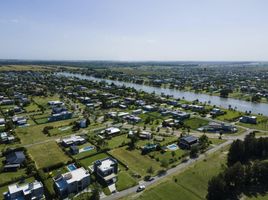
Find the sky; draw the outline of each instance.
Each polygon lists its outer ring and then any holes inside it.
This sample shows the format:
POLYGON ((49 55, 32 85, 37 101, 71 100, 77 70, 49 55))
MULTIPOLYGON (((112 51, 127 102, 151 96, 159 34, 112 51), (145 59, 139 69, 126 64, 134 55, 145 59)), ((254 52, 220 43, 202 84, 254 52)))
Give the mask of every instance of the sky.
POLYGON ((268 61, 268 0, 262 0, 0 0, 0 59, 64 60, 111 60, 134 61, 268 61))

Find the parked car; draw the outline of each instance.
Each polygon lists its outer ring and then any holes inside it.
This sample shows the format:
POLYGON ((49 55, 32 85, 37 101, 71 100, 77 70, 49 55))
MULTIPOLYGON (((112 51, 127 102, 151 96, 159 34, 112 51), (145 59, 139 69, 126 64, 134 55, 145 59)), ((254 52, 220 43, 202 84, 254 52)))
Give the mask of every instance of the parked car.
POLYGON ((140 185, 137 189, 137 192, 140 192, 144 190, 145 188, 145 186, 144 185, 140 185))

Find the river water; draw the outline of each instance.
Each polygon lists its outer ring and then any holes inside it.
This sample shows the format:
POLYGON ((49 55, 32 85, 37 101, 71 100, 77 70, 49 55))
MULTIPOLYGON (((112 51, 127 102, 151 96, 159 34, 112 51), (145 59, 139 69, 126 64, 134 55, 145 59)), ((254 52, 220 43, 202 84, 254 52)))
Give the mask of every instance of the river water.
POLYGON ((221 107, 228 108, 230 104, 233 108, 237 107, 237 110, 245 112, 246 111, 251 111, 251 112, 256 114, 261 113, 264 115, 268 116, 268 104, 262 103, 255 103, 242 100, 235 99, 229 98, 222 98, 217 96, 213 96, 205 94, 191 92, 187 91, 183 91, 174 89, 162 88, 151 86, 138 84, 127 82, 112 80, 107 79, 97 78, 90 76, 65 72, 61 72, 56 74, 68 77, 75 77, 81 79, 90 80, 99 82, 104 81, 109 84, 113 83, 116 85, 120 86, 124 85, 127 87, 132 87, 136 89, 137 90, 141 90, 150 93, 155 92, 155 93, 160 95, 162 93, 166 95, 171 95, 175 98, 185 98, 185 100, 193 101, 197 99, 202 102, 211 102, 211 105, 215 105, 221 107))

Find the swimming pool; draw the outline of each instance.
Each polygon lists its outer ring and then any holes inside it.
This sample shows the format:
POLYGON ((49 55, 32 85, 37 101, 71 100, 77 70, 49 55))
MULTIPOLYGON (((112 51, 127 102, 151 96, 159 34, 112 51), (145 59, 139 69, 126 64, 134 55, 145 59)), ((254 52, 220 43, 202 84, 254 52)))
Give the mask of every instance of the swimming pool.
POLYGON ((172 151, 174 151, 178 149, 178 145, 174 143, 172 144, 167 146, 168 149, 172 151))
POLYGON ((73 170, 77 169, 77 168, 73 162, 71 165, 70 163, 67 167, 67 168, 69 171, 73 171, 73 170))
POLYGON ((84 147, 83 150, 86 151, 93 150, 95 148, 92 146, 86 146, 88 147, 84 147))
POLYGON ((92 150, 94 149, 94 146, 87 146, 79 150, 79 153, 92 150))

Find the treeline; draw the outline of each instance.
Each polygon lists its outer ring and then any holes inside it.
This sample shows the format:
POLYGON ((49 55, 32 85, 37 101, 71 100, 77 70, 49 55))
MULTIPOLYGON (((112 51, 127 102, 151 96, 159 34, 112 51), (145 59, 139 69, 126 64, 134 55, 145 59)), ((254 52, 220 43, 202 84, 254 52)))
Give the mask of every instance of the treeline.
POLYGON ((255 134, 252 133, 246 137, 244 141, 238 140, 234 141, 231 146, 228 154, 228 158, 227 162, 228 168, 211 179, 208 184, 208 189, 207 200, 218 200, 239 199, 240 194, 245 194, 250 195, 260 193, 265 193, 268 188, 268 161, 263 159, 265 159, 268 157, 268 138, 255 138, 255 134))

